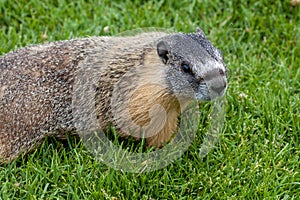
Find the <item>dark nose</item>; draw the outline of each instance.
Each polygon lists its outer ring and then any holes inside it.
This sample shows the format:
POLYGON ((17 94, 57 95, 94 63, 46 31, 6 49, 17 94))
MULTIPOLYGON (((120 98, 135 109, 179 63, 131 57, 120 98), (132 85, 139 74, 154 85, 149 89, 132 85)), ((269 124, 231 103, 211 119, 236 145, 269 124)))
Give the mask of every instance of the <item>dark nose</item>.
POLYGON ((226 83, 223 84, 223 85, 215 87, 216 86, 212 86, 211 89, 218 94, 221 94, 224 90, 226 87, 226 83))
POLYGON ((209 85, 212 93, 211 95, 213 95, 213 94, 218 96, 222 94, 226 88, 227 84, 226 76, 224 71, 221 69, 212 69, 205 74, 204 79, 209 85))

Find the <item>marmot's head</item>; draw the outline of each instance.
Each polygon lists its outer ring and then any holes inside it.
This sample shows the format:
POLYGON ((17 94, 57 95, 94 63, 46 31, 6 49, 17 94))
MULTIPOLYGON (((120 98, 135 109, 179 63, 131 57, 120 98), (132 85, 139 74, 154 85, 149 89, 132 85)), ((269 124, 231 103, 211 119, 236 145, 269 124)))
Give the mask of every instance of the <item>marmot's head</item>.
POLYGON ((166 36, 160 39, 157 44, 157 52, 162 61, 166 66, 167 77, 166 75, 167 82, 174 93, 188 99, 196 99, 200 101, 208 101, 224 95, 227 87, 227 71, 220 50, 216 49, 206 37, 201 29, 197 28, 197 32, 192 34, 177 33, 166 36))

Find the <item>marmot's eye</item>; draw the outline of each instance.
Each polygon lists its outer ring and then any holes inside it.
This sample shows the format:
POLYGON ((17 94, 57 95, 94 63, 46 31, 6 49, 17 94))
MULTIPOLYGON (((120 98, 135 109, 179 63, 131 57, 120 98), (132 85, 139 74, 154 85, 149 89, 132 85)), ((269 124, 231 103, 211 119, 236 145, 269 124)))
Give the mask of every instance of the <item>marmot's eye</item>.
POLYGON ((186 73, 191 73, 192 71, 189 65, 188 65, 184 63, 181 65, 181 67, 182 71, 186 73))

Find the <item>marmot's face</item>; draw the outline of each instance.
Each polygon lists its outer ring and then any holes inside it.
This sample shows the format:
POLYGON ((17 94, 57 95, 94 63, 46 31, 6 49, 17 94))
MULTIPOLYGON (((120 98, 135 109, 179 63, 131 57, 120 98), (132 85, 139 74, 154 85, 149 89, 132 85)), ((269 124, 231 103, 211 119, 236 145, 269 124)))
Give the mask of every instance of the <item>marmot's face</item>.
POLYGON ((188 99, 196 99, 200 101, 208 101, 224 95, 227 87, 227 71, 220 51, 214 47, 205 36, 201 30, 197 30, 197 33, 193 34, 176 34, 168 36, 159 41, 157 45, 157 52, 167 69, 167 81, 171 89, 175 94, 188 99))

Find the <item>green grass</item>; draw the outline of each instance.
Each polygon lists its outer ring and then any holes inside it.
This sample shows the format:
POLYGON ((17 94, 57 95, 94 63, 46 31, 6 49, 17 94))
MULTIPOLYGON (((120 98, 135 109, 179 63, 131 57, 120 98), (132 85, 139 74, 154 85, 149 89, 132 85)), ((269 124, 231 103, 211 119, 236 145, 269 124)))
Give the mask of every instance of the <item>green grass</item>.
POLYGON ((277 1, 254 0, 244 1, 231 0, 225 1, 204 0, 200 1, 82 1, 0 0, 0 55, 27 44, 97 35, 114 35, 123 31, 143 27, 158 27, 181 32, 193 32, 198 25, 205 31, 215 46, 222 50, 230 73, 230 83, 227 94, 226 119, 224 130, 216 147, 203 160, 199 158, 198 151, 204 131, 200 131, 197 138, 185 154, 178 160, 166 167, 157 171, 135 174, 118 171, 96 161, 78 140, 71 138, 65 143, 49 137, 41 147, 9 164, 0 166, 0 199, 173 199, 300 199, 300 150, 299 146, 300 120, 300 6, 293 8, 287 0, 277 1), (109 32, 104 32, 104 26, 109 26, 109 32))

